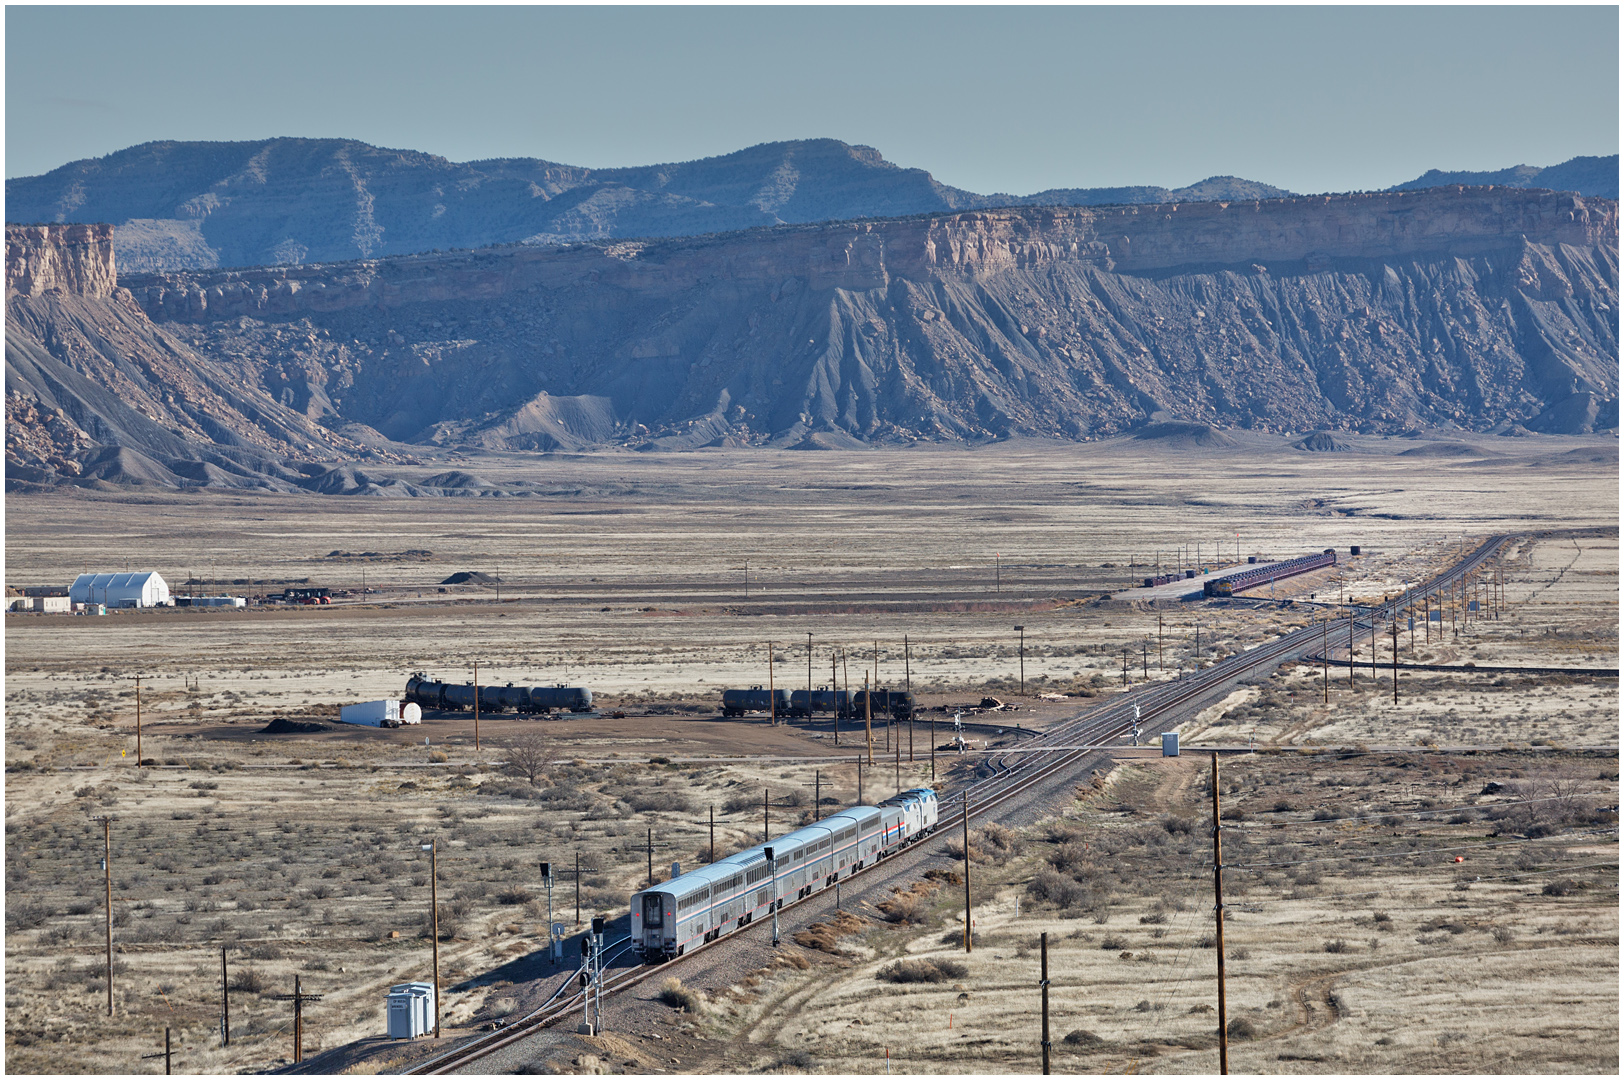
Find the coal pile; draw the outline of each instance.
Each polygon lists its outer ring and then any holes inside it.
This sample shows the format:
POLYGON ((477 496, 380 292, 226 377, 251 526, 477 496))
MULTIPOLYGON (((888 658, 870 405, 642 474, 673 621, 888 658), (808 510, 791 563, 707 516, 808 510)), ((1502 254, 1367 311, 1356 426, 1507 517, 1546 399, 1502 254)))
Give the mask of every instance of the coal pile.
POLYGON ((332 730, 332 725, 314 721, 299 721, 278 717, 261 729, 259 733, 268 734, 295 734, 316 733, 332 730))

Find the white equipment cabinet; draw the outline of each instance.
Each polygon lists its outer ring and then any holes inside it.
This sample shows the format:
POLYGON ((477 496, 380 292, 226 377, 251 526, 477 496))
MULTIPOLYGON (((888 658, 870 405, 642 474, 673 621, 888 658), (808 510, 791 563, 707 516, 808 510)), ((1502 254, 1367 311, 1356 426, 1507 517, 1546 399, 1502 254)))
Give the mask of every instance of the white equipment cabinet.
POLYGON ((428 1034, 433 1031, 434 995, 434 984, 427 982, 412 982, 391 987, 387 1000, 387 1035, 389 1039, 413 1038, 428 1034))

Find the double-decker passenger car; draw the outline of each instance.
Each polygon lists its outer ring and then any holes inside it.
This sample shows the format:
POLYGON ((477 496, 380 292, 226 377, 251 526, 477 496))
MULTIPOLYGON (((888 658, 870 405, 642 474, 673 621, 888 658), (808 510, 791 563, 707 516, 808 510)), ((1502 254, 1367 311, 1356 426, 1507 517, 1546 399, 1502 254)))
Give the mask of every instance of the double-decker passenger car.
POLYGON ((906 790, 876 806, 856 806, 633 895, 630 902, 631 936, 647 963, 671 958, 750 923, 753 919, 820 891, 931 833, 938 823, 938 799, 932 788, 906 790))

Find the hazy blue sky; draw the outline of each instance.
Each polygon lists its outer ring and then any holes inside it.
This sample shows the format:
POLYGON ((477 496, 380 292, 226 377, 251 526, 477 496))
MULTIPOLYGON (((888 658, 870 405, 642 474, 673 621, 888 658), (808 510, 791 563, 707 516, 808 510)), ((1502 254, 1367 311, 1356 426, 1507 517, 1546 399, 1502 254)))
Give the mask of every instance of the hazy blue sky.
POLYGON ((1189 183, 1213 174, 1236 174, 1303 192, 1383 188, 1431 169, 1488 169, 1619 150, 1618 9, 1603 6, 1392 8, 942 8, 141 8, 7 7, 5 176, 29 175, 149 140, 242 140, 284 135, 346 137, 463 160, 524 155, 591 167, 644 164, 712 156, 766 141, 825 136, 878 147, 891 162, 928 169, 943 182, 980 192, 1028 193, 1052 187, 1189 183))

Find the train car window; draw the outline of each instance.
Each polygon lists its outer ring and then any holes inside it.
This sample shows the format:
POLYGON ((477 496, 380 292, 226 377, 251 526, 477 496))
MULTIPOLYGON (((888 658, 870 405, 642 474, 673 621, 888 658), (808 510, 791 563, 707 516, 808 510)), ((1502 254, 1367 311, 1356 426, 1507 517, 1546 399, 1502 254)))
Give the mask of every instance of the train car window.
POLYGON ((646 928, 658 928, 663 926, 663 921, 661 909, 661 894, 650 894, 643 895, 643 921, 646 928))

